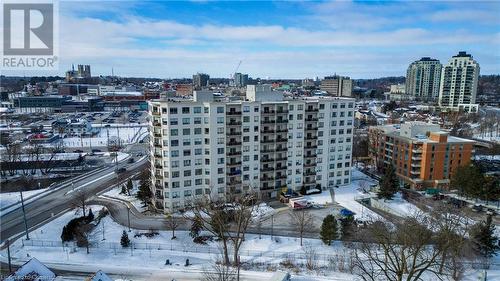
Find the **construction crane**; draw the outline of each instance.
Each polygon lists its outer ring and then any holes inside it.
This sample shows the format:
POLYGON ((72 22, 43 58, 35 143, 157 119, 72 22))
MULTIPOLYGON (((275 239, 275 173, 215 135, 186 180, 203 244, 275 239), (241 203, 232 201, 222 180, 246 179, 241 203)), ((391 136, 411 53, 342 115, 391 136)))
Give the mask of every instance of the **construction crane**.
POLYGON ((240 60, 237 65, 235 69, 231 75, 231 77, 234 81, 234 76, 235 74, 238 70, 242 62, 242 60, 240 60))

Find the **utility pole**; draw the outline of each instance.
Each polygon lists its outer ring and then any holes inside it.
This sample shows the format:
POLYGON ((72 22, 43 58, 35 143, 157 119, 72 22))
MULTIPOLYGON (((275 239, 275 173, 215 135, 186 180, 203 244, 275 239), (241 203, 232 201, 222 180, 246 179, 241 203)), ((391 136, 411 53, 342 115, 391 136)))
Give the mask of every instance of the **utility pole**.
POLYGON ((8 239, 6 240, 7 248, 8 261, 9 275, 12 271, 11 259, 10 250, 10 240, 8 239))
POLYGON ((272 213, 271 218, 272 218, 271 233, 271 239, 273 239, 273 232, 274 220, 274 216, 272 213))
POLYGON ((131 231, 130 224, 130 208, 127 204, 127 210, 128 210, 127 214, 128 220, 128 229, 129 233, 131 231))
POLYGON ((26 218, 26 214, 24 205, 24 201, 22 191, 20 191, 21 202, 22 208, 23 216, 25 227, 26 240, 30 240, 28 231, 28 227, 26 218))

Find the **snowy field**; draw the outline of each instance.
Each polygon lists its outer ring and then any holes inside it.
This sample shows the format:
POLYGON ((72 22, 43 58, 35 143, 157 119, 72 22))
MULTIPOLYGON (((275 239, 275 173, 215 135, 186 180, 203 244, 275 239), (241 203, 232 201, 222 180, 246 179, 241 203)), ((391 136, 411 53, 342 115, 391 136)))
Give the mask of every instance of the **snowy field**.
MULTIPOLYGON (((90 236, 92 247, 87 255, 85 248, 77 248, 69 244, 63 245, 60 240, 62 227, 71 219, 81 215, 81 212, 72 211, 62 215, 48 224, 30 233, 31 241, 24 241, 24 247, 18 239, 11 248, 11 254, 17 262, 25 261, 30 257, 35 257, 42 262, 47 264, 63 262, 68 265, 83 264, 96 271, 100 269, 111 271, 119 268, 124 274, 136 272, 142 272, 149 269, 175 270, 183 267, 187 257, 191 264, 191 270, 201 270, 211 264, 221 254, 218 242, 212 241, 205 245, 195 244, 187 231, 175 231, 177 239, 171 240, 172 233, 168 231, 161 231, 151 239, 144 236, 134 237, 149 232, 133 230, 129 233, 128 228, 115 223, 108 214, 96 227, 90 236), (128 233, 129 237, 135 248, 122 248, 119 243, 123 230, 128 233), (174 265, 164 265, 167 258, 174 265)), ((248 264, 254 264, 257 268, 261 266, 278 268, 281 261, 291 259, 299 263, 305 262, 302 256, 304 252, 298 238, 274 237, 263 235, 261 239, 256 235, 248 234, 240 252, 242 261, 248 264)), ((304 247, 311 247, 317 251, 319 265, 325 265, 330 255, 341 253, 346 250, 338 243, 333 246, 326 246, 318 239, 304 239, 304 247)), ((352 280, 352 275, 338 272, 334 274, 340 278, 335 280, 352 280)), ((98 206, 91 206, 95 217, 102 207, 98 206)), ((301 279, 299 275, 296 280, 327 280, 322 278, 316 279, 301 279)), ((325 271, 311 272, 315 275, 324 275, 325 271)), ((4 257, 7 253, 1 252, 4 257)))
MULTIPOLYGON (((9 192, 7 193, 0 193, 0 209, 2 209, 13 204, 17 203, 21 201, 20 193, 18 192, 9 192)), ((47 190, 47 188, 43 188, 45 189, 40 189, 28 191, 24 191, 23 194, 23 199, 25 200, 32 196, 38 194, 47 190)))
POLYGON ((143 212, 147 209, 146 208, 139 199, 137 199, 136 195, 138 191, 139 187, 139 180, 133 180, 132 183, 133 183, 133 187, 130 191, 130 195, 121 193, 122 189, 120 185, 103 194, 104 197, 126 201, 132 204, 138 211, 143 212))
POLYGON ((102 127, 97 135, 91 138, 89 137, 79 138, 81 137, 72 137, 64 138, 63 142, 66 147, 87 147, 92 146, 96 147, 101 146, 107 146, 108 142, 108 136, 110 141, 116 140, 119 138, 121 144, 128 144, 135 143, 147 135, 147 126, 132 126, 130 127, 102 127))
POLYGON ((387 212, 401 217, 408 216, 416 216, 422 213, 420 209, 414 205, 403 199, 401 193, 397 192, 391 200, 378 199, 374 198, 372 200, 372 204, 373 206, 376 200, 377 207, 387 212))
POLYGON ((377 184, 377 181, 364 174, 353 167, 352 172, 352 179, 351 184, 334 189, 335 194, 334 199, 337 203, 355 213, 355 217, 362 220, 373 220, 381 217, 355 200, 361 198, 366 197, 373 196, 363 191, 369 189, 370 185, 377 184))
MULTIPOLYGON (((80 212, 70 211, 44 226, 30 233, 31 240, 22 242, 18 240, 10 247, 14 263, 21 263, 33 257, 48 265, 53 264, 71 266, 84 265, 86 270, 96 271, 100 269, 106 272, 120 272, 123 276, 132 275, 146 271, 178 271, 182 270, 199 271, 213 263, 219 255, 220 249, 217 242, 209 242, 205 245, 194 244, 187 231, 175 231, 177 239, 171 240, 172 233, 168 231, 162 231, 150 238, 144 236, 148 231, 133 230, 129 233, 127 228, 114 222, 108 214, 96 227, 90 236, 91 246, 89 255, 84 248, 73 247, 70 243, 63 245, 60 241, 61 228, 71 219, 81 215, 80 212), (126 231, 134 247, 122 248, 119 243, 123 231, 126 231), (184 265, 187 257, 191 265, 187 269, 184 265), (167 258, 172 265, 164 265, 167 258)), ((268 271, 279 269, 286 270, 280 263, 287 261, 293 262, 302 271, 293 276, 292 280, 355 280, 356 276, 344 272, 332 271, 327 265, 330 258, 348 255, 348 250, 340 242, 336 242, 331 246, 327 246, 317 239, 304 239, 304 247, 300 246, 299 238, 261 236, 261 240, 257 235, 248 234, 242 246, 240 253, 247 270, 268 271), (306 248, 315 250, 317 254, 317 261, 319 269, 312 271, 306 271, 304 264, 304 252, 306 248)), ((500 276, 499 266, 500 258, 496 257, 494 266, 488 271, 489 280, 497 280, 500 276)), ((474 270, 468 270, 465 280, 477 280, 478 272, 474 270)), ((102 207, 98 206, 90 206, 96 216, 102 207)), ((1 257, 5 260, 6 254, 4 250, 1 257)))
POLYGON ((324 205, 330 204, 334 201, 332 201, 332 197, 329 190, 325 191, 321 192, 323 193, 309 195, 305 195, 304 198, 308 200, 307 201, 313 204, 324 205))

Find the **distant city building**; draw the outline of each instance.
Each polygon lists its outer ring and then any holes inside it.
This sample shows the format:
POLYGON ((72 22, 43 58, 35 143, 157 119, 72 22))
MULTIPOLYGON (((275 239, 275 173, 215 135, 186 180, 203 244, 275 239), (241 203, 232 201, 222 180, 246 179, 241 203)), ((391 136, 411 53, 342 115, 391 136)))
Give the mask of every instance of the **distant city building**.
POLYGON ((270 85, 248 85, 245 100, 234 101, 217 99, 218 95, 208 91, 195 91, 193 100, 179 99, 149 101, 151 166, 154 201, 157 208, 170 212, 184 208, 197 198, 209 194, 214 198, 224 197, 228 194, 243 194, 256 192, 263 198, 276 198, 283 192, 299 191, 304 194, 350 184, 354 104, 354 99, 326 97, 319 97, 287 99, 279 91, 272 91, 270 85))
POLYGON ((77 66, 77 70, 74 69, 74 65, 72 65, 72 69, 66 72, 66 81, 69 82, 73 82, 77 81, 81 79, 90 79, 91 77, 91 72, 90 65, 79 65, 77 66))
POLYGON ((330 96, 344 97, 348 97, 352 96, 352 80, 348 77, 344 77, 335 75, 333 76, 328 76, 323 79, 321 83, 320 89, 327 92, 330 96))
POLYGON ((194 75, 193 76, 193 86, 195 90, 198 90, 208 86, 209 84, 210 76, 207 74, 202 73, 198 73, 194 75))
POLYGON ((386 93, 384 93, 389 100, 394 101, 402 101, 413 100, 414 98, 413 96, 406 94, 406 85, 404 84, 393 84, 395 85, 390 85, 390 91, 386 93))
POLYGON ((237 87, 244 87, 249 84, 248 83, 249 78, 248 74, 236 73, 234 75, 234 85, 237 87))
POLYGON ((450 59, 447 65, 445 65, 442 71, 439 95, 439 106, 454 111, 477 112, 478 106, 476 103, 476 98, 480 69, 479 64, 475 61, 471 55, 461 51, 450 59))
POLYGON ((457 137, 451 136, 446 132, 441 131, 439 125, 421 122, 410 122, 399 125, 390 125, 370 127, 369 132, 369 153, 374 165, 380 168, 394 167, 397 175, 402 183, 409 184, 411 187, 419 190, 430 187, 439 188, 448 188, 450 179, 457 168, 470 163, 473 151, 474 141, 457 137))
POLYGON ((309 78, 306 78, 301 81, 301 85, 304 87, 313 87, 315 86, 315 82, 314 80, 309 78))
POLYGON ((175 87, 176 94, 179 96, 189 96, 193 94, 193 85, 191 84, 176 84, 175 87))
POLYGON ((421 58, 421 59, 410 64, 407 70, 406 81, 406 94, 414 97, 415 100, 430 102, 438 100, 442 66, 439 60, 426 57, 421 58))

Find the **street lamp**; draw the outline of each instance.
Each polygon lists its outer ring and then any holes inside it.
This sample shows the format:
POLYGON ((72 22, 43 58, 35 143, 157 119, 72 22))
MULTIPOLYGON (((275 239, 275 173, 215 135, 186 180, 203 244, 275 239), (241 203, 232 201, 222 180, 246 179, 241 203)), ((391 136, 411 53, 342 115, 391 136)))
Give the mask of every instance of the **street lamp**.
POLYGON ((25 228, 26 240, 30 240, 28 231, 28 227, 27 222, 25 209, 24 205, 24 201, 22 191, 20 191, 21 202, 23 215, 24 222, 25 228))

